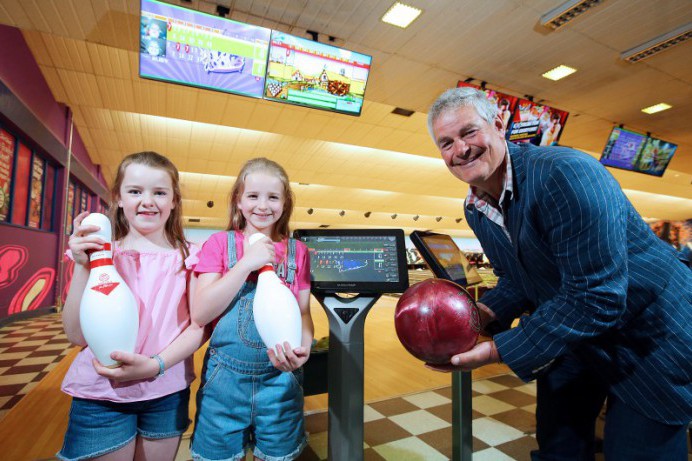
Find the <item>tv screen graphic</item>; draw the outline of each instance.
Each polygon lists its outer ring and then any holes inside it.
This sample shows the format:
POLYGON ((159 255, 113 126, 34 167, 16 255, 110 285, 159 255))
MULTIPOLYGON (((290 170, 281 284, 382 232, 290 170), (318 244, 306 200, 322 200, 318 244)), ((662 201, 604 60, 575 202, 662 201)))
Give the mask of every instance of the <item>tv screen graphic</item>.
POLYGON ((363 54, 298 37, 274 30, 271 37, 264 95, 265 99, 294 104, 352 115, 360 115, 362 108, 367 81, 371 66, 371 57, 363 54))
POLYGON ((154 0, 141 0, 140 33, 140 77, 181 84, 258 98, 262 97, 271 30, 203 13, 154 0))
POLYGON ((619 127, 613 127, 599 162, 607 166, 658 176, 662 176, 677 148, 675 144, 619 127))
POLYGON ((539 146, 548 146, 557 144, 565 125, 569 113, 546 105, 542 105, 523 98, 518 100, 512 119, 510 127, 506 135, 506 140, 517 143, 527 142, 539 146))
POLYGON ((471 87, 485 92, 487 97, 498 109, 498 114, 502 119, 505 130, 507 130, 513 113, 516 107, 519 98, 498 91, 487 89, 483 89, 476 85, 462 81, 458 81, 457 87, 471 87))

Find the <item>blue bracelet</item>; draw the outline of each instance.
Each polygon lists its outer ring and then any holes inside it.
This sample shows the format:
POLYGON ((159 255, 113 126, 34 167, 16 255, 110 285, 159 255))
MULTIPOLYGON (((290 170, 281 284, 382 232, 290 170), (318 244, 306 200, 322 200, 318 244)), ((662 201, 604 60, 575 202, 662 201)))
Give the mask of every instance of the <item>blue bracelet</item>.
POLYGON ((156 378, 163 376, 165 372, 165 364, 162 358, 157 354, 154 355, 150 357, 154 359, 158 362, 159 366, 159 371, 157 375, 156 374, 156 378))

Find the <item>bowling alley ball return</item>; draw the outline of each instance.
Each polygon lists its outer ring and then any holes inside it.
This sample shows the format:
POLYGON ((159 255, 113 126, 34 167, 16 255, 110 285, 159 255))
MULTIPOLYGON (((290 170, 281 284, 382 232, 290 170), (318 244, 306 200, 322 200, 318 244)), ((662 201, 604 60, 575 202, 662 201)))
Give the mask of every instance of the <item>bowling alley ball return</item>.
MULTIPOLYGON (((405 253, 404 232, 400 229, 311 229, 295 231, 295 236, 305 243, 309 249, 311 273, 311 291, 327 313, 330 331, 327 366, 328 396, 328 459, 335 461, 363 461, 363 443, 364 325, 367 314, 383 293, 402 293, 408 286, 408 274, 405 253)), ((311 367, 319 366, 316 362, 311 367)))

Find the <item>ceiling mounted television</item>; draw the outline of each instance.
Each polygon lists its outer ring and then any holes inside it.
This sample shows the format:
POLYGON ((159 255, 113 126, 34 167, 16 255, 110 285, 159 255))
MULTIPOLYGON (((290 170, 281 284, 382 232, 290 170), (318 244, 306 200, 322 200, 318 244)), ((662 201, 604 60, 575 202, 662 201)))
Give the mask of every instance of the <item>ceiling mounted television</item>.
POLYGON ((187 85, 258 98, 262 97, 271 30, 207 14, 155 0, 141 0, 139 74, 144 78, 187 85))
POLYGON ((569 113, 549 106, 539 104, 526 99, 519 99, 512 118, 510 126, 506 134, 506 140, 518 143, 527 142, 539 146, 548 146, 557 144, 564 128, 569 113))
POLYGON ((313 292, 322 293, 402 293, 408 286, 408 275, 405 251, 405 241, 403 229, 346 229, 311 229, 294 231, 295 236, 305 243, 309 250, 310 258, 311 288, 313 292))
POLYGON ((449 235, 423 231, 413 231, 410 236, 411 241, 416 247, 436 277, 452 281, 462 286, 468 286, 482 282, 481 276, 469 262, 453 240, 449 235))
POLYGON ((662 176, 677 148, 677 145, 655 138, 619 127, 613 127, 600 159, 601 163, 607 166, 658 176, 662 176))
POLYGON ((469 87, 477 89, 486 93, 487 97, 493 104, 497 106, 498 113, 503 121, 503 125, 506 131, 507 130, 519 98, 498 91, 480 87, 471 83, 459 81, 456 87, 469 87))
POLYGON ((370 56, 302 38, 273 30, 270 44, 264 95, 265 99, 289 103, 351 115, 360 115, 371 64, 370 56))

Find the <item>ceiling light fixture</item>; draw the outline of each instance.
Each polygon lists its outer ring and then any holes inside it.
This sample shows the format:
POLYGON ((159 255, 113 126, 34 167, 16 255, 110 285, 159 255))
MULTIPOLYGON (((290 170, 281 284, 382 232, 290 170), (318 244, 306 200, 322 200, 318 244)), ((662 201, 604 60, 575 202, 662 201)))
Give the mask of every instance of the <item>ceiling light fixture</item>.
POLYGON ((308 216, 309 215, 312 215, 314 211, 313 208, 309 208, 307 211, 308 216))
POLYGON ((340 214, 338 215, 343 217, 345 215, 345 211, 343 210, 342 210, 338 213, 340 214))
POLYGON ((391 219, 396 219, 398 215, 395 213, 391 215, 391 219))
POLYGON ((440 222, 443 218, 440 216, 436 217, 435 220, 436 222, 440 222))
POLYGON ((564 65, 560 65, 542 74, 543 78, 549 79, 555 81, 559 80, 576 72, 576 69, 564 65))
POLYGON ((540 24, 555 30, 561 27, 586 11, 602 3, 605 0, 570 0, 540 16, 540 24))
POLYGON ((409 117, 415 113, 415 111, 413 110, 406 109, 399 107, 395 107, 392 111, 391 113, 397 115, 403 116, 405 117, 409 117))
POLYGON ((671 47, 679 44, 691 38, 692 38, 692 21, 665 34, 659 36, 640 45, 623 52, 620 57, 626 61, 634 63, 646 59, 671 47))
POLYGON ((422 12, 421 10, 399 2, 395 2, 386 13, 382 16, 381 20, 386 23, 399 27, 404 28, 408 27, 422 12))
POLYGON ((456 224, 457 223, 461 223, 459 222, 463 221, 463 218, 459 218, 455 219, 456 224))
POLYGON ((414 217, 413 215, 413 220, 416 221, 418 220, 420 216, 419 215, 415 215, 414 217))
POLYGON ((368 211, 364 213, 364 217, 367 218, 369 218, 370 217, 372 212, 370 211, 368 211))
POLYGON ((666 103, 658 103, 658 104, 647 107, 642 109, 641 111, 648 114, 652 114, 666 110, 671 108, 672 106, 666 103))

